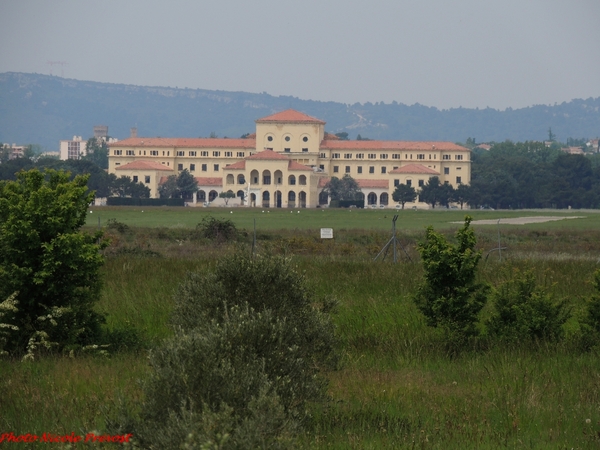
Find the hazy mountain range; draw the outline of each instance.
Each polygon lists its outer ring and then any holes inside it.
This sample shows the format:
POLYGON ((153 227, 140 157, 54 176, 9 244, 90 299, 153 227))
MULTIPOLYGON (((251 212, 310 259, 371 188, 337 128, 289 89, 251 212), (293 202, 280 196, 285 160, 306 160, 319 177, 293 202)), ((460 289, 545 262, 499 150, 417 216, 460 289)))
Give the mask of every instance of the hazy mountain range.
POLYGON ((578 99, 554 105, 538 105, 525 108, 504 110, 459 108, 443 110, 418 104, 382 103, 348 104, 307 100, 285 96, 274 97, 266 93, 260 94, 165 87, 152 87, 82 81, 45 75, 9 72, 0 74, 0 142, 23 144, 37 144, 48 150, 57 150, 59 140, 79 135, 86 139, 92 136, 93 125, 109 125, 109 136, 121 139, 129 136, 130 128, 136 126, 140 136, 183 137, 208 137, 211 133, 221 137, 236 137, 255 131, 255 120, 279 111, 292 108, 326 121, 326 131, 332 133, 347 132, 352 140, 359 134, 364 138, 391 140, 438 140, 463 142, 470 136, 479 142, 512 140, 517 141, 547 139, 550 127, 558 140, 564 142, 569 138, 593 138, 600 135, 600 98, 578 99))

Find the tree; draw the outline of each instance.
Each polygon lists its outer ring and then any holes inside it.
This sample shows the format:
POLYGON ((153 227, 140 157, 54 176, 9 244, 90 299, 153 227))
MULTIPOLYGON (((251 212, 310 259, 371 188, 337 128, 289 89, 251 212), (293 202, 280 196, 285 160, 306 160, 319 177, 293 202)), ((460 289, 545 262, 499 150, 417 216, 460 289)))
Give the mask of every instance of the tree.
POLYGON ((103 169, 108 169, 108 147, 106 143, 103 139, 98 139, 92 136, 86 143, 86 155, 82 159, 94 162, 96 164, 103 169))
POLYGON ((470 227, 471 217, 467 216, 463 227, 456 232, 457 245, 449 244, 444 236, 435 232, 431 226, 426 229, 426 241, 418 244, 418 250, 421 256, 425 274, 422 282, 415 297, 415 302, 418 308, 425 316, 429 326, 440 327, 447 333, 449 338, 461 341, 466 337, 477 334, 476 324, 479 313, 487 301, 487 286, 476 281, 477 266, 481 258, 481 252, 475 250, 476 239, 474 232, 470 227))
POLYGON ((176 175, 170 175, 164 183, 159 186, 158 190, 160 198, 175 198, 178 196, 177 177, 176 175))
POLYGON ((435 176, 430 178, 421 190, 419 196, 421 201, 430 204, 434 209, 436 204, 447 207, 453 196, 453 187, 448 183, 441 183, 438 177, 435 176))
POLYGON ((471 189, 469 185, 464 184, 460 184, 457 189, 454 190, 452 201, 459 203, 462 211, 464 203, 471 203, 471 189))
POLYGON ((359 200, 362 195, 362 192, 357 182, 350 176, 347 174, 342 178, 332 177, 330 181, 326 185, 323 191, 327 193, 333 201, 354 200, 359 200))
POLYGON ((225 192, 221 192, 218 197, 224 199, 225 203, 225 205, 229 205, 228 204, 229 199, 235 198, 237 196, 230 190, 229 190, 225 192))
POLYGON ((176 182, 179 194, 183 199, 191 199, 194 193, 198 191, 198 185, 196 180, 192 174, 186 169, 179 173, 176 182))
POLYGON ((86 220, 88 206, 95 196, 86 189, 87 176, 77 176, 70 182, 69 173, 49 170, 43 173, 36 169, 18 174, 16 181, 0 181, 0 299, 5 299, 14 294, 17 310, 8 316, 7 323, 19 328, 8 338, 8 350, 12 353, 32 352, 38 345, 53 346, 62 349, 98 342, 103 317, 91 309, 99 298, 101 285, 99 271, 104 259, 99 251, 103 246, 98 244, 101 234, 91 235, 79 232, 86 220))
POLYGON ((402 184, 397 185, 392 195, 392 199, 396 202, 401 203, 403 209, 406 202, 413 202, 417 198, 417 194, 414 188, 411 186, 406 185, 401 183, 402 184))
POLYGON ((339 139, 340 140, 349 140, 349 136, 347 132, 341 132, 339 133, 335 133, 335 137, 336 135, 339 139))
POLYGON ((150 198, 150 189, 142 183, 133 181, 129 176, 122 176, 118 178, 113 175, 110 179, 110 192, 111 196, 137 198, 150 198))

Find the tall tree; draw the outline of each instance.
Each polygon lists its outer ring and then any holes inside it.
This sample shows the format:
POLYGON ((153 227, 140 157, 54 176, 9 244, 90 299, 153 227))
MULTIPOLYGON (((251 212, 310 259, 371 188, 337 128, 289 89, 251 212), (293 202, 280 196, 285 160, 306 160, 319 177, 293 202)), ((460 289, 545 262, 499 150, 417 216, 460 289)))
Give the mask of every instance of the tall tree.
POLYGON ((447 207, 453 196, 453 187, 447 183, 442 184, 437 176, 435 176, 430 178, 420 191, 419 196, 421 201, 431 205, 434 209, 436 204, 447 207))
POLYGON ((406 202, 413 202, 417 198, 417 194, 414 188, 410 186, 403 184, 399 184, 395 189, 392 195, 392 199, 396 202, 401 204, 403 210, 406 202))
POLYGON ((355 200, 359 200, 363 194, 356 180, 347 174, 342 178, 332 177, 330 181, 325 186, 324 190, 330 197, 334 201, 355 200))

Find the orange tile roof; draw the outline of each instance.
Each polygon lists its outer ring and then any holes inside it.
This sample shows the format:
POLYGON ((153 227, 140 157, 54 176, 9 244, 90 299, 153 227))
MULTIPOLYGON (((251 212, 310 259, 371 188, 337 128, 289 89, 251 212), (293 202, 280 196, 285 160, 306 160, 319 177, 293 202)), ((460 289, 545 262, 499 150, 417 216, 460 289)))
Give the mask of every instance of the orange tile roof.
POLYGON ((295 161, 290 160, 288 167, 288 170, 310 171, 314 170, 310 167, 299 163, 295 161))
POLYGON ((450 142, 432 141, 367 141, 363 140, 359 141, 339 140, 322 140, 320 147, 323 151, 324 149, 337 150, 351 149, 362 150, 405 150, 422 151, 433 150, 456 151, 470 151, 469 149, 450 142))
POLYGON ((195 177, 196 182, 197 180, 198 186, 221 186, 223 185, 222 178, 220 177, 195 177))
POLYGON ((246 160, 289 160, 289 158, 288 157, 283 155, 267 149, 246 158, 246 160))
POLYGON ((120 166, 116 166, 114 170, 154 170, 169 171, 173 171, 173 169, 167 166, 153 161, 141 160, 137 160, 120 166))
POLYGON ((151 138, 139 137, 131 138, 131 137, 108 145, 112 148, 125 147, 151 147, 158 148, 162 147, 177 148, 234 148, 253 149, 257 146, 255 139, 204 138, 151 138))
POLYGON ((225 170, 230 169, 245 169, 245 161, 243 160, 244 161, 240 161, 230 164, 226 165, 223 169, 225 170))
POLYGON ((284 111, 259 119, 254 122, 258 123, 283 122, 308 123, 323 124, 327 123, 318 119, 292 109, 289 109, 284 111))
POLYGON ((409 164, 390 171, 390 174, 424 174, 439 175, 439 172, 433 169, 424 166, 420 164, 409 164))
POLYGON ((389 186, 389 181, 387 180, 383 180, 361 179, 356 179, 356 181, 361 188, 382 188, 387 189, 389 186))

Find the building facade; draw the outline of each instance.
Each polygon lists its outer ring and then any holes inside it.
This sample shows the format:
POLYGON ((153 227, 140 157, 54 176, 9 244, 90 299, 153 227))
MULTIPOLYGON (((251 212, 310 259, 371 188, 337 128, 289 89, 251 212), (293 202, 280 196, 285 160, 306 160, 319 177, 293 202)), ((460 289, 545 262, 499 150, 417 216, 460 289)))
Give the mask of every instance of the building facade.
MULTIPOLYGON (((197 178, 199 189, 193 203, 200 204, 224 202, 217 196, 222 192, 232 191, 237 197, 228 204, 267 207, 314 207, 328 205, 328 199, 322 192, 328 180, 333 176, 340 178, 347 174, 356 179, 365 197, 365 206, 395 207, 391 196, 397 184, 410 184, 417 190, 434 175, 456 188, 459 184, 469 184, 471 176, 470 149, 448 142, 378 141, 346 141, 325 132, 325 122, 294 110, 288 110, 256 120, 256 133, 244 139, 210 138, 147 138, 135 136, 109 144, 109 173, 129 176, 145 183, 151 190, 151 197, 158 197, 158 187, 168 175, 187 170, 197 178)), ((406 206, 427 207, 422 203, 417 202, 406 206)))

